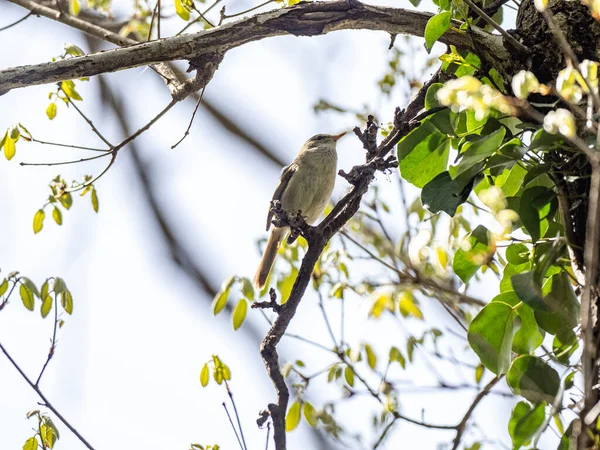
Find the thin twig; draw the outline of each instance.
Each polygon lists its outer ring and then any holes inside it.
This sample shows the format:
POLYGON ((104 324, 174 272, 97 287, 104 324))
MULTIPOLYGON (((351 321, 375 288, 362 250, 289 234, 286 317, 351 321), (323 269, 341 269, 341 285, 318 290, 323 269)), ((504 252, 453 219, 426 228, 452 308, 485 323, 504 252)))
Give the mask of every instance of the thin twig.
POLYGON ((28 18, 32 15, 33 15, 33 12, 29 12, 29 13, 25 15, 25 16, 10 24, 0 28, 0 32, 11 28, 17 25, 22 22, 28 18))
POLYGON ((373 447, 373 450, 376 450, 383 442, 387 434, 395 424, 398 418, 394 417, 390 422, 384 429, 376 442, 373 447))
POLYGON ((267 0, 261 4, 241 12, 230 15, 224 14, 225 8, 222 9, 219 25, 221 25, 224 20, 231 18, 240 16, 256 10, 265 6, 268 4, 276 2, 278 0, 267 0))
POLYGON ((59 412, 50 402, 45 396, 36 384, 34 384, 10 355, 3 345, 0 342, 0 349, 27 383, 38 395, 42 399, 43 405, 52 411, 61 422, 82 442, 82 444, 90 450, 95 450, 89 443, 59 412))
POLYGON ((178 142, 171 146, 171 150, 175 148, 189 135, 189 131, 191 127, 195 117, 197 111, 202 99, 206 87, 205 85, 202 89, 201 93, 197 101, 187 128, 184 134, 178 142))
POLYGON ((44 141, 31 137, 31 142, 39 143, 39 144, 55 146, 82 150, 98 152, 109 152, 110 150, 91 147, 82 146, 76 145, 66 144, 44 141))
POLYGON ((236 404, 233 398, 233 395, 228 383, 227 384, 227 380, 224 380, 227 392, 229 396, 231 402, 233 406, 238 426, 242 441, 244 450, 247 450, 247 446, 245 440, 241 423, 236 404))
POLYGON ((218 4, 219 4, 221 0, 216 0, 214 3, 205 10, 204 11, 201 16, 198 17, 190 22, 181 30, 177 33, 176 32, 175 36, 181 35, 184 32, 190 27, 194 24, 202 20, 202 16, 204 16, 218 4))
POLYGON ((474 11, 486 22, 495 29, 514 47, 521 52, 526 54, 531 51, 524 45, 518 41, 493 20, 489 15, 470 0, 464 0, 465 3, 474 11))
POLYGON ((468 421, 472 414, 475 409, 481 401, 503 377, 503 375, 498 375, 491 380, 479 393, 474 400, 461 421, 456 427, 457 433, 455 438, 453 444, 452 450, 457 450, 459 446, 465 429, 468 421))
POLYGON ((52 358, 53 357, 56 345, 56 336, 58 324, 58 306, 57 295, 55 292, 54 297, 54 321, 53 334, 52 338, 51 345, 47 358, 45 362, 35 383, 36 386, 38 386, 40 382, 46 368, 52 358))
POLYGON ((222 406, 224 407, 226 413, 232 428, 234 432, 241 450, 244 450, 244 448, 241 441, 230 414, 225 403, 226 402, 222 402, 222 406))

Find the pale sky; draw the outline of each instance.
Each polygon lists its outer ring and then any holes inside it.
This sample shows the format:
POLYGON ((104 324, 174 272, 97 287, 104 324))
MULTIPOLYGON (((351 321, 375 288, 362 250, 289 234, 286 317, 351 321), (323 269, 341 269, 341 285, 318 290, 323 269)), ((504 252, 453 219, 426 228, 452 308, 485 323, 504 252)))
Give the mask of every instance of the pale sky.
MULTIPOLYGON (((199 369, 215 353, 232 368, 232 386, 249 448, 264 448, 265 432, 254 425, 259 411, 274 400, 274 393, 259 356, 257 344, 243 329, 234 333, 227 316, 213 318, 209 303, 172 264, 139 194, 125 147, 114 166, 97 184, 101 212, 96 216, 88 199, 75 196, 72 210, 63 214, 63 227, 55 226, 48 213, 43 231, 35 236, 32 231, 32 217, 48 196, 47 184, 58 172, 68 180, 101 171, 104 161, 56 167, 19 167, 18 162, 56 161, 87 156, 70 150, 19 142, 13 162, 0 158, 0 210, 5 220, 0 221, 0 268, 4 274, 17 269, 40 285, 46 276, 62 276, 74 295, 74 312, 59 333, 59 345, 40 386, 45 394, 96 449, 187 449, 190 443, 219 444, 227 450, 238 446, 221 404, 228 396, 214 382, 204 389, 199 384, 199 369)), ((376 106, 381 121, 389 121, 401 95, 381 100, 376 83, 386 68, 389 37, 382 32, 338 32, 318 38, 281 37, 250 44, 229 52, 204 94, 279 152, 282 159, 290 162, 304 141, 315 133, 338 133, 357 125, 352 115, 314 114, 311 107, 321 98, 357 109, 366 103, 376 106)), ((269 200, 280 171, 222 129, 200 108, 190 135, 177 149, 169 149, 183 134, 193 109, 187 102, 178 106, 138 140, 141 155, 157 175, 161 200, 177 230, 184 235, 190 251, 205 266, 216 286, 231 274, 252 277, 259 258, 256 241, 265 237, 264 222, 269 200)), ((51 122, 44 115, 52 85, 16 90, 0 98, 0 130, 21 121, 37 139, 93 146, 99 141, 75 112, 59 104, 57 118, 51 122)), ((43 62, 61 53, 66 41, 87 49, 82 35, 45 18, 32 18, 0 34, 0 67, 43 62)), ((0 340, 30 376, 35 379, 47 355, 53 322, 25 310, 16 294, 0 316, 0 340)), ((0 449, 21 448, 35 423, 24 418, 27 411, 37 409, 38 397, 0 354, 0 449)), ((140 127, 169 102, 168 90, 152 71, 139 68, 106 76, 112 88, 125 100, 132 130, 140 127)), ((355 298, 348 305, 345 326, 351 345, 365 340, 386 342, 375 351, 385 359, 390 341, 403 348, 407 330, 418 335, 425 325, 408 319, 400 325, 390 318, 365 323, 368 305, 355 298)), ((403 414, 443 425, 458 422, 477 392, 426 393, 409 390, 399 398, 403 414)), ((435 449, 439 442, 451 442, 453 435, 400 423, 382 448, 435 449)), ((489 438, 511 444, 505 427, 514 401, 491 396, 482 403, 477 418, 489 438)), ((338 417, 351 433, 361 430, 372 444, 371 413, 379 410, 373 399, 363 396, 341 403, 338 417)), ((100 130, 116 143, 123 138, 109 112, 100 110, 97 82, 93 79, 77 88, 85 100, 80 105, 100 130)), ((307 294, 289 330, 329 345, 323 321, 315 320, 316 298, 307 294)), ((284 338, 281 353, 305 360, 313 370, 324 367, 331 360, 325 352, 284 338)), ((391 372, 391 378, 426 387, 436 382, 426 359, 418 358, 412 370, 391 372)), ((339 143, 340 169, 361 163, 364 157, 358 140, 348 136, 339 143)), ((317 408, 326 399, 339 399, 339 388, 312 382, 308 396, 317 408)), ((306 422, 289 435, 289 449, 314 448, 306 422)), ((448 319, 433 300, 421 304, 431 326, 448 327, 448 319)), ((68 450, 83 448, 80 442, 56 419, 61 436, 56 448, 68 450)), ((377 182, 392 206, 399 208, 397 184, 379 175, 377 182)), ((25 15, 23 9, 6 3, 0 4, 0 27, 25 15)), ((449 383, 471 382, 473 372, 438 367, 449 383)), ((248 318, 265 332, 265 320, 253 309, 248 318)), ((339 332, 339 312, 333 302, 329 309, 334 327, 339 332)), ((482 286, 471 293, 487 300, 493 296, 482 286)), ((464 354, 461 340, 449 338, 456 354, 464 354)), ((349 187, 339 178, 335 190, 338 197, 349 187)), ((235 0, 227 6, 230 13, 245 7, 235 0)), ((346 438, 346 448, 366 448, 346 438)), ((401 234, 404 221, 391 219, 401 234)), ((465 352, 464 358, 475 364, 474 354, 465 352)), ((467 434, 466 444, 481 435, 467 434)))

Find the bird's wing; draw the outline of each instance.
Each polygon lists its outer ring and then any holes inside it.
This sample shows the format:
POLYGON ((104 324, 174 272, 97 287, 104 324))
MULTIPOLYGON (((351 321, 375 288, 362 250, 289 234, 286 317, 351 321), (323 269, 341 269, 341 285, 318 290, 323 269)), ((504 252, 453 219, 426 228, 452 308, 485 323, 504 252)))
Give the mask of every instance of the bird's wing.
MULTIPOLYGON (((273 195, 272 200, 277 200, 281 201, 282 196, 289 183, 290 180, 295 172, 297 171, 298 167, 296 164, 291 164, 284 168, 281 174, 280 178, 279 183, 273 195)), ((270 206, 267 218, 266 229, 268 231, 270 227, 273 216, 273 213, 270 206)))

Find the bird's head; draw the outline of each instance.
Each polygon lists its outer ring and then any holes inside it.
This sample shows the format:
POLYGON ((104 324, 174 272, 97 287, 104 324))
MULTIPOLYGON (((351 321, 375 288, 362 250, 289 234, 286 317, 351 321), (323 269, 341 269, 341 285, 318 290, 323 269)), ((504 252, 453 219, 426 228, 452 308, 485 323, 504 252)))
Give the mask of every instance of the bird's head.
POLYGON ((305 148, 310 149, 317 149, 315 148, 324 149, 335 149, 337 141, 347 133, 345 132, 336 135, 322 134, 318 134, 310 138, 304 145, 305 148))

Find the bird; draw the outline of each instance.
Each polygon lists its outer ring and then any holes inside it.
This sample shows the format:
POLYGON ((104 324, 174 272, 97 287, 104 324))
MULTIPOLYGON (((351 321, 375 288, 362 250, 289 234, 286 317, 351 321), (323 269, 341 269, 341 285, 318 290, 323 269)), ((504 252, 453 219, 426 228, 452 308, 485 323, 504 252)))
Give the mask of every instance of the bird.
MULTIPOLYGON (((279 201, 282 209, 288 212, 293 213, 300 211, 307 224, 312 225, 323 213, 332 193, 334 187, 337 169, 337 153, 336 146, 337 142, 346 132, 335 135, 318 134, 307 140, 292 163, 284 168, 280 176, 279 183, 273 194, 272 201, 279 201)), ((280 244, 290 231, 289 227, 273 227, 265 248, 254 279, 254 285, 259 289, 263 289, 275 259, 280 244)), ((266 232, 270 229, 274 213, 270 208, 267 217, 266 232)), ((291 243, 298 237, 294 234, 290 234, 287 241, 291 243)))

